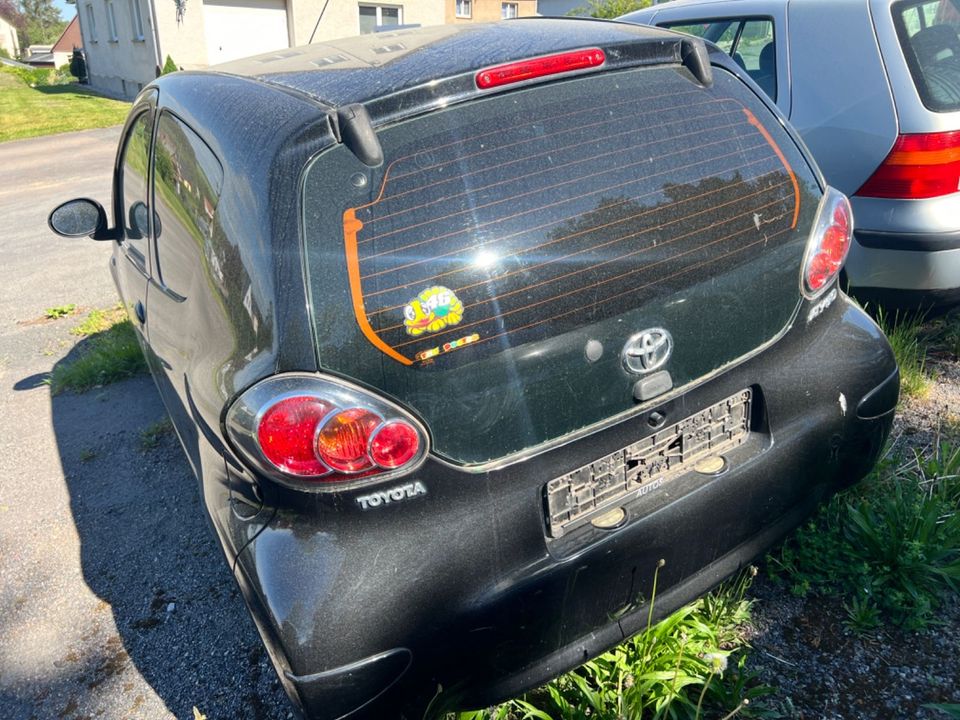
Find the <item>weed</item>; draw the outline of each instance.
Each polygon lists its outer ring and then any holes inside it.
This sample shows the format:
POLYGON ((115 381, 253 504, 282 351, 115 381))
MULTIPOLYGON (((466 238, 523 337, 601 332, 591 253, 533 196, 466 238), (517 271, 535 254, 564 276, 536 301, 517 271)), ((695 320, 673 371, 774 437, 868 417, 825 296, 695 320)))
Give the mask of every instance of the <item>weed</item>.
POLYGON ((172 434, 173 428, 171 421, 166 417, 142 429, 139 435, 141 451, 145 452, 154 449, 159 446, 163 438, 168 435, 172 434))
POLYGON ((81 462, 88 462, 94 459, 98 455, 94 450, 87 448, 82 448, 79 454, 79 458, 81 462))
POLYGON ((118 320, 122 315, 115 315, 108 321, 102 311, 91 312, 75 331, 86 339, 77 346, 78 358, 69 362, 62 362, 55 367, 49 379, 53 395, 68 389, 79 392, 144 373, 147 367, 137 339, 136 332, 128 319, 118 320))
POLYGON ((95 309, 89 312, 83 320, 75 327, 70 332, 75 335, 82 337, 86 337, 106 330, 124 320, 127 316, 122 304, 118 303, 116 306, 106 309, 95 309))
POLYGON ((925 371, 927 344, 922 338, 923 317, 895 314, 892 321, 882 308, 877 312, 877 320, 887 337, 896 358, 900 371, 902 396, 922 398, 929 392, 931 380, 925 371))
POLYGON ((836 593, 856 598, 847 609, 850 624, 856 626, 882 619, 913 629, 929 626, 945 592, 960 588, 960 447, 939 442, 927 457, 916 455, 906 462, 887 457, 861 485, 834 497, 804 526, 767 559, 776 578, 790 583, 794 590, 836 593))
POLYGON ((706 714, 727 719, 751 712, 750 703, 772 693, 771 689, 757 684, 754 676, 746 670, 742 624, 748 620, 750 603, 744 596, 755 573, 755 569, 656 624, 651 622, 660 565, 656 568, 646 630, 619 646, 539 689, 492 709, 460 713, 458 720, 615 720, 621 718, 701 718, 706 714))
POLYGON ((960 704, 929 704, 922 706, 925 708, 937 710, 945 714, 946 717, 951 718, 960 718, 960 704))
POLYGON ((74 313, 77 306, 73 303, 47 308, 44 312, 44 317, 48 319, 55 320, 74 313))
POLYGON ((842 604, 848 618, 843 622, 847 628, 857 635, 864 635, 878 628, 881 621, 880 609, 869 595, 863 594, 855 595, 851 602, 842 604))

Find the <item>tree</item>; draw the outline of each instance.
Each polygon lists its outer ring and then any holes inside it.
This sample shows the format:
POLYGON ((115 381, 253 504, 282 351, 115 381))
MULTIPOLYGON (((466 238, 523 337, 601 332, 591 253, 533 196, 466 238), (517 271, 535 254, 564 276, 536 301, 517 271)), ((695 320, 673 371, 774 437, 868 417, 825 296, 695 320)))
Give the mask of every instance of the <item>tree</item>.
POLYGON ((21 47, 25 48, 33 44, 45 45, 54 43, 68 24, 61 19, 60 12, 53 4, 51 0, 20 0, 23 27, 20 29, 21 47))
POLYGON ((177 72, 179 69, 175 62, 173 60, 170 55, 167 55, 166 60, 161 72, 161 75, 171 74, 169 73, 177 72))
POLYGON ((653 0, 587 0, 587 4, 574 9, 568 13, 569 15, 584 16, 607 19, 613 19, 625 14, 651 5, 653 0))

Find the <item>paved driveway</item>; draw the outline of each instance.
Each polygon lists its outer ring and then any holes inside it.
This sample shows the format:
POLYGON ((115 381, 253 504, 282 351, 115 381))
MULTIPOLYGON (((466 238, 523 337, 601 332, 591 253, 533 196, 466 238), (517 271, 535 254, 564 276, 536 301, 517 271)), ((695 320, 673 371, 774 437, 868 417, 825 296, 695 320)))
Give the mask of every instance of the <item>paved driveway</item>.
POLYGON ((291 715, 227 568, 203 520, 193 478, 175 438, 165 434, 156 448, 143 447, 140 431, 165 416, 158 396, 149 378, 136 379, 80 395, 64 394, 52 398, 42 380, 55 365, 81 350, 69 331, 79 317, 42 321, 44 309, 72 303, 87 309, 114 305, 116 299, 107 267, 111 244, 57 238, 46 227, 46 215, 59 201, 85 195, 110 205, 109 175, 120 129, 112 128, 0 144, 0 718, 79 720, 83 718, 193 718, 195 706, 209 718, 285 718, 291 715))

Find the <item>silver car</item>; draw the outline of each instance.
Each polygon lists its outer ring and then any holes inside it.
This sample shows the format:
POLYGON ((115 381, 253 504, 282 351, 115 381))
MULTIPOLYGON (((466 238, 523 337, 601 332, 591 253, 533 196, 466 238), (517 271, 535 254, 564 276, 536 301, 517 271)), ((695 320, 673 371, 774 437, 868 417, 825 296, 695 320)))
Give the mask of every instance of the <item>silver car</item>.
POLYGON ((895 306, 949 305, 960 302, 960 22, 960 0, 677 0, 624 15, 621 20, 673 29, 709 39, 732 56, 800 132, 830 184, 851 197, 856 223, 855 239, 845 269, 850 288, 860 299, 895 306))

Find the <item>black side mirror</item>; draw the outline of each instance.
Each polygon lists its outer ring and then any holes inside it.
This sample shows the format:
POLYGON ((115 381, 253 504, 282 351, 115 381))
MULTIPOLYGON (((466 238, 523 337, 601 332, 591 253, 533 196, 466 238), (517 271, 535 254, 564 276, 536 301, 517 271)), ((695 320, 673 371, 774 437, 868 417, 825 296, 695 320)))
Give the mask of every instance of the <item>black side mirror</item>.
POLYGON ((106 213, 103 207, 96 201, 85 198, 80 198, 65 202, 53 210, 48 219, 48 226, 57 234, 69 238, 89 236, 96 240, 113 239, 115 234, 109 231, 106 213))

